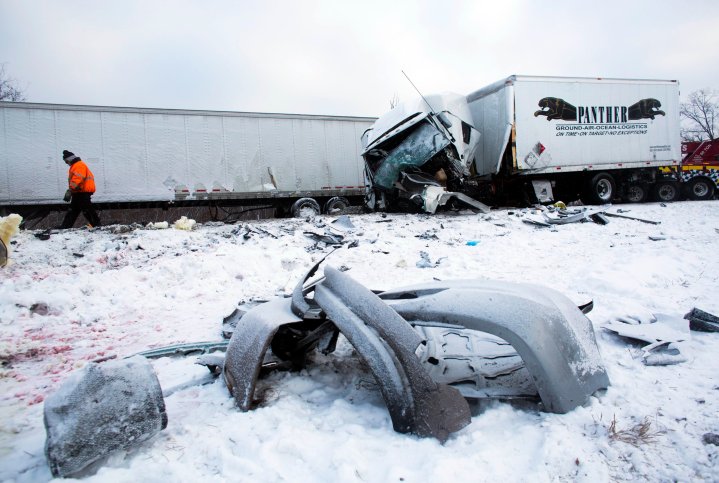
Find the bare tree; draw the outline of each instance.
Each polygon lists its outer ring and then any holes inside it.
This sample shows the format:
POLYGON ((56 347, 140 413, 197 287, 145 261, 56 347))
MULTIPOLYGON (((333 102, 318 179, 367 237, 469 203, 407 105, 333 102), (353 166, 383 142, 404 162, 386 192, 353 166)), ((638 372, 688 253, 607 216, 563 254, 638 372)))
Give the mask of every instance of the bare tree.
POLYGON ((686 120, 685 126, 681 130, 681 136, 684 141, 700 141, 706 139, 715 139, 719 133, 719 118, 719 96, 716 91, 704 88, 690 93, 687 102, 680 104, 680 114, 683 120, 686 120))
POLYGON ((6 75, 4 64, 0 64, 0 101, 24 101, 25 99, 24 91, 19 87, 15 79, 11 78, 6 75))

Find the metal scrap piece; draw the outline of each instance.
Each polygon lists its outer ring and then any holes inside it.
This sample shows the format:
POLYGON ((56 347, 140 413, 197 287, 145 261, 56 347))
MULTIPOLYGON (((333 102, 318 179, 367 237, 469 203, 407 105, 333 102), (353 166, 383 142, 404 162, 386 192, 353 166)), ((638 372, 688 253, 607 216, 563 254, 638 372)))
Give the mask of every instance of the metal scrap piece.
POLYGON ((223 351, 227 349, 228 341, 213 341, 211 342, 206 342, 186 343, 167 346, 151 349, 135 354, 151 359, 179 355, 186 356, 190 355, 209 354, 218 351, 223 351))
POLYGON ((719 332, 719 317, 704 311, 697 308, 694 308, 683 317, 689 321, 690 329, 695 331, 710 332, 719 332))
POLYGON ((681 353, 681 349, 678 343, 669 341, 662 341, 660 342, 656 342, 642 348, 642 361, 646 366, 671 365, 685 362, 688 360, 686 356, 681 353))
POLYGON ((656 225, 661 224, 661 221, 656 221, 639 218, 623 215, 617 213, 613 213, 605 212, 603 214, 606 216, 612 217, 621 218, 637 221, 649 224, 653 224, 656 225))

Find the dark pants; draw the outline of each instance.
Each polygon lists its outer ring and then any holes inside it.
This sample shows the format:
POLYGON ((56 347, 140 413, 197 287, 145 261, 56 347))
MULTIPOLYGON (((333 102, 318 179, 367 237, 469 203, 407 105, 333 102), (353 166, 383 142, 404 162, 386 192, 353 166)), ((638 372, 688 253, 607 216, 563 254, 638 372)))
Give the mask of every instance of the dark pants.
POLYGON ((91 193, 73 193, 70 204, 70 208, 65 217, 60 228, 64 229, 73 227, 74 224, 81 211, 91 226, 96 227, 100 226, 101 224, 100 220, 91 202, 91 193))

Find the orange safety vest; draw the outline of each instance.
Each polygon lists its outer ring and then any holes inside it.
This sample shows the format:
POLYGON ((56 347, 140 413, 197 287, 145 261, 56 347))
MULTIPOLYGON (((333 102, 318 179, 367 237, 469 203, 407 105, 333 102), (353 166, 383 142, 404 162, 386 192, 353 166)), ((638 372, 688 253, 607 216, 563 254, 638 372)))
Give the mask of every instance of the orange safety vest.
POLYGON ((68 181, 70 191, 74 193, 95 193, 95 186, 94 177, 92 173, 85 163, 81 160, 78 161, 69 166, 68 181))

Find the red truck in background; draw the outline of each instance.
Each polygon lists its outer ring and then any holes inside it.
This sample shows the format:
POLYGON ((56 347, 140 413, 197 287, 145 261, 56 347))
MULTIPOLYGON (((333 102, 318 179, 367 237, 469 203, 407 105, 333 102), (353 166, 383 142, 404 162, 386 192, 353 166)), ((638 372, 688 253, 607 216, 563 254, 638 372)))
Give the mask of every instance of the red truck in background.
POLYGON ((719 189, 719 139, 704 141, 682 143, 682 161, 679 174, 685 195, 689 200, 710 200, 719 189))

